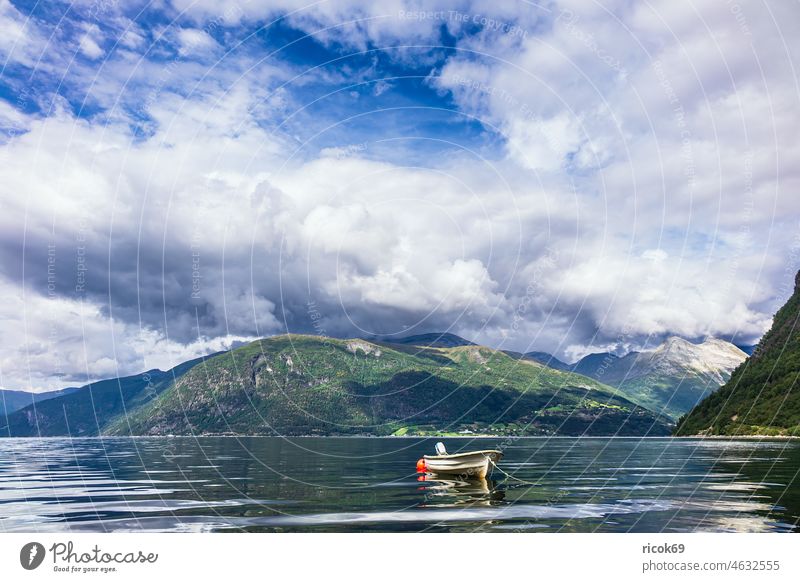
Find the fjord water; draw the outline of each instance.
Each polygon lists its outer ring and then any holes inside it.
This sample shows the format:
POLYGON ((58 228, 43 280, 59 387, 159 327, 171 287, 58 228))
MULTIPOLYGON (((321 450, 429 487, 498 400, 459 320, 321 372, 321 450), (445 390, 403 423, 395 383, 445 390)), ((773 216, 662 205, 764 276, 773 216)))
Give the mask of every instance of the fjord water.
POLYGON ((491 531, 572 532, 797 531, 800 514, 800 443, 795 441, 602 438, 444 439, 450 452, 501 447, 506 455, 500 466, 518 481, 495 471, 492 480, 465 482, 420 479, 414 472, 415 462, 422 454, 431 453, 435 440, 413 438, 208 438, 0 439, 0 531, 46 532, 59 531, 491 531))

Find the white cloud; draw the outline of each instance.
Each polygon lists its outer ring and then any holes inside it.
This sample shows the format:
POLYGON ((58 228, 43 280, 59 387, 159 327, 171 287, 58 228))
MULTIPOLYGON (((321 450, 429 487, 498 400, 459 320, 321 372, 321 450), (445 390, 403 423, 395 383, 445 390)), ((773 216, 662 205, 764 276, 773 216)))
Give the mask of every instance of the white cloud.
POLYGON ((155 368, 166 370, 187 360, 227 349, 236 343, 256 339, 252 337, 225 335, 212 338, 199 337, 191 341, 175 341, 157 331, 110 318, 95 303, 39 294, 31 290, 22 291, 17 285, 0 278, 0 287, 4 300, 0 306, 0 346, 0 387, 42 391, 85 384, 99 379, 134 374, 155 368))
POLYGON ((5 101, 0 101, 0 126, 6 130, 12 130, 12 132, 17 133, 22 131, 28 126, 28 120, 26 116, 5 101))
POLYGON ((218 44, 208 33, 203 30, 186 28, 180 28, 177 33, 180 54, 184 56, 196 56, 211 52, 219 48, 218 44))
POLYGON ((508 155, 522 166, 535 170, 556 171, 564 168, 568 154, 578 152, 582 141, 580 133, 580 125, 566 112, 545 120, 539 119, 516 118, 508 121, 506 130, 508 155))
POLYGON ((25 17, 9 0, 0 0, 0 45, 0 55, 5 60, 12 62, 18 62, 29 66, 33 65, 46 46, 46 41, 40 33, 34 21, 25 17))
POLYGON ((103 36, 98 25, 86 23, 82 26, 84 33, 79 39, 78 50, 85 56, 90 59, 98 59, 106 53, 100 46, 103 36))

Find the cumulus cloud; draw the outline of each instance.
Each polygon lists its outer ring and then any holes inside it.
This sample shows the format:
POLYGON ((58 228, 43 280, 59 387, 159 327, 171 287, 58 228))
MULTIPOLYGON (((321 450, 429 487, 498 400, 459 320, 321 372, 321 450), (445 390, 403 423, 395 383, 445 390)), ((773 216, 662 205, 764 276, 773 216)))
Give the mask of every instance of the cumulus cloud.
POLYGON ((222 335, 212 338, 206 337, 177 341, 151 328, 113 318, 93 302, 67 298, 58 294, 42 294, 25 290, 3 278, 0 285, 4 299, 0 311, 3 324, 0 328, 0 369, 3 383, 38 390, 56 386, 75 386, 106 378, 131 374, 156 368, 166 370, 184 361, 228 349, 240 342, 255 339, 251 336, 222 335))
POLYGON ((766 10, 722 11, 716 3, 700 2, 696 14, 661 3, 631 7, 610 3, 601 10, 565 2, 554 8, 550 28, 523 43, 523 49, 498 52, 487 43, 481 45, 488 58, 453 55, 433 83, 452 92, 459 105, 505 128, 509 155, 533 170, 561 178, 562 197, 572 188, 587 233, 567 240, 576 245, 551 279, 557 299, 592 323, 585 328, 595 332, 583 341, 611 336, 632 320, 632 335, 673 332, 691 337, 713 334, 757 338, 775 304, 768 289, 797 231, 796 217, 799 209, 794 190, 797 166, 778 161, 793 159, 798 119, 787 106, 798 98, 791 71, 797 51, 796 43, 770 42, 784 34, 766 10), (652 246, 670 258, 656 261, 641 250, 652 246), (753 50, 742 51, 742 42, 753 50), (776 220, 786 227, 775 229, 776 220))

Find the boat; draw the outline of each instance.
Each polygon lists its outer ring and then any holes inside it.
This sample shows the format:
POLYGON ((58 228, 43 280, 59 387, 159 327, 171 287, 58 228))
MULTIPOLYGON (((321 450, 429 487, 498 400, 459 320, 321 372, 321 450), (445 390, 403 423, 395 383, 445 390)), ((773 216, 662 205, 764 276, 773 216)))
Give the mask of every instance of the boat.
POLYGON ((425 472, 436 475, 456 475, 463 479, 485 479, 491 468, 502 459, 503 453, 498 450, 484 450, 452 454, 447 453, 443 443, 437 443, 436 448, 437 455, 424 455, 417 467, 425 472))

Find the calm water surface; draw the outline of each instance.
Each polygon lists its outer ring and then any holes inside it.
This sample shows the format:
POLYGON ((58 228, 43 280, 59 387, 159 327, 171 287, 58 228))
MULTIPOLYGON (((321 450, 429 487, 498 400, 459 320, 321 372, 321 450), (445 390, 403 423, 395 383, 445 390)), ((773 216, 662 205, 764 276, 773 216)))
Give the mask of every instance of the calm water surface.
POLYGON ((792 441, 750 441, 596 438, 525 438, 510 442, 499 439, 444 439, 450 452, 501 446, 507 454, 500 466, 525 484, 496 472, 490 480, 468 482, 420 480, 414 472, 416 459, 434 448, 431 439, 326 438, 208 438, 0 439, 0 531, 494 531, 658 532, 663 531, 798 531, 800 515, 800 443, 792 441))

